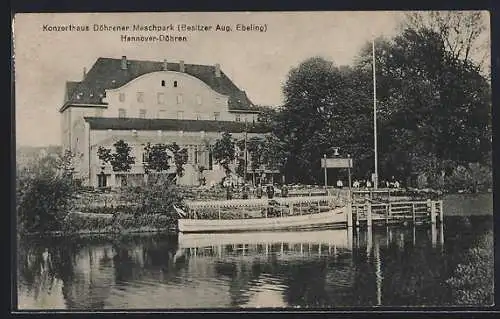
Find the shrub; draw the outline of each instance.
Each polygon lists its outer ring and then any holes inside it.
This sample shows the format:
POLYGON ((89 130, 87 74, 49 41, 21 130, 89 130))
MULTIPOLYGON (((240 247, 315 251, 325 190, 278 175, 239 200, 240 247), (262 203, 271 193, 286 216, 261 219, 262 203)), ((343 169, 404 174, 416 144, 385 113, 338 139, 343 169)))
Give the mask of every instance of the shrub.
POLYGON ((173 205, 181 205, 183 197, 179 187, 171 182, 166 178, 164 179, 159 179, 156 183, 144 186, 128 187, 122 189, 121 197, 125 202, 137 204, 137 208, 135 212, 136 215, 140 215, 150 213, 156 213, 169 215, 174 212, 173 205))
POLYGON ((60 230, 62 221, 72 204, 72 199, 75 193, 76 187, 70 171, 66 170, 63 166, 65 160, 64 156, 56 157, 49 155, 32 164, 25 168, 17 170, 16 187, 16 207, 18 220, 18 229, 20 233, 31 232, 40 232, 56 230, 60 230))
POLYGON ((465 254, 464 259, 468 262, 458 265, 454 272, 454 275, 445 282, 452 288, 455 303, 462 305, 492 305, 494 294, 494 256, 493 233, 490 231, 483 236, 476 247, 472 248, 465 254))
POLYGON ((89 214, 81 213, 69 213, 64 220, 64 225, 63 230, 69 232, 75 232, 84 230, 101 231, 110 231, 113 226, 113 218, 111 217, 107 218, 100 215, 89 214))

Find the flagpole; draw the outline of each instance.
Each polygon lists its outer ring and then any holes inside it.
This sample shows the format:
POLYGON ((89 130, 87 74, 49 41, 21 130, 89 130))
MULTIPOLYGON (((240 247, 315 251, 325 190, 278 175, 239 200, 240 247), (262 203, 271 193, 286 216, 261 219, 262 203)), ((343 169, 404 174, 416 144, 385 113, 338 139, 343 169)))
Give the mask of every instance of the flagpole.
POLYGON ((375 39, 372 39, 372 52, 373 74, 373 107, 374 129, 374 181, 373 179, 374 185, 374 189, 378 189, 378 161, 377 138, 377 111, 376 106, 377 108, 376 99, 376 77, 375 54, 375 39))
POLYGON ((244 180, 244 184, 246 183, 247 173, 247 136, 247 130, 248 132, 247 125, 247 120, 245 117, 245 127, 244 144, 244 180))

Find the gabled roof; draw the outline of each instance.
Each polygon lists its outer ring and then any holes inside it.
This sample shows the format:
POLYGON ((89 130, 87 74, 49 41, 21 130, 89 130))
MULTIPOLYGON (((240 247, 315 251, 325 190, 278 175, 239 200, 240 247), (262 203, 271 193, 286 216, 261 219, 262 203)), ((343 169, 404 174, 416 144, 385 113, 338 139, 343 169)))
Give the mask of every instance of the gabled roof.
POLYGON ((89 123, 91 129, 98 130, 105 130, 109 129, 116 130, 146 130, 155 131, 159 130, 166 131, 174 131, 197 132, 201 131, 210 132, 222 132, 227 131, 233 133, 240 133, 245 131, 245 125, 248 133, 267 133, 271 130, 263 123, 250 123, 226 121, 196 120, 159 119, 125 118, 112 118, 90 117, 85 117, 85 121, 89 123))
MULTIPOLYGON (((97 60, 81 82, 67 82, 67 89, 68 97, 60 111, 64 110, 68 104, 98 104, 107 105, 101 100, 105 95, 105 90, 118 88, 136 78, 145 74, 159 71, 163 71, 163 62, 151 61, 127 60, 127 69, 123 70, 121 67, 122 60, 113 58, 101 58, 97 60)), ((215 66, 207 65, 184 64, 184 73, 188 74, 197 78, 204 82, 218 93, 229 96, 229 110, 255 110, 253 104, 249 99, 244 91, 240 90, 221 70, 220 77, 215 77, 215 66)), ((180 71, 180 67, 179 63, 169 63, 167 65, 167 71, 180 71)))

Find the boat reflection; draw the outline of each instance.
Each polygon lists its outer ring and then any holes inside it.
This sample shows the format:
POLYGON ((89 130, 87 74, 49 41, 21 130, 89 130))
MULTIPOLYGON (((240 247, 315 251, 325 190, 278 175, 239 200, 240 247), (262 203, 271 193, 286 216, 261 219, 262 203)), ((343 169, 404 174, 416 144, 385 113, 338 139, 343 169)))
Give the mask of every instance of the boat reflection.
POLYGON ((254 257, 274 255, 278 258, 286 258, 288 259, 296 257, 330 255, 334 255, 341 251, 349 251, 352 247, 352 233, 344 229, 337 229, 335 230, 271 232, 218 233, 179 233, 178 238, 178 250, 175 256, 175 260, 186 255, 192 258, 201 257, 208 257, 225 258, 250 256, 254 257))

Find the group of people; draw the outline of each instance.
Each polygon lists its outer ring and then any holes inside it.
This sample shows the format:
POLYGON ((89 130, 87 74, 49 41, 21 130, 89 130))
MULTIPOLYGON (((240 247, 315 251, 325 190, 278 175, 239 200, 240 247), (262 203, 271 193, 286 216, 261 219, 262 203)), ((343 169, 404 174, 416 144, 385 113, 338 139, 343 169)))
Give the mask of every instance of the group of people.
MULTIPOLYGON (((259 199, 265 196, 270 199, 275 198, 276 188, 275 184, 270 184, 266 185, 258 184, 253 191, 251 189, 248 184, 245 183, 240 190, 242 199, 248 199, 252 193, 252 197, 259 198, 259 199)), ((226 182, 222 184, 226 191, 226 199, 232 199, 235 187, 233 183, 226 182)), ((281 197, 288 197, 288 188, 286 185, 282 185, 280 188, 281 197)))
MULTIPOLYGON (((373 183, 369 180, 355 180, 352 184, 353 189, 354 188, 369 188, 373 187, 373 183)), ((396 180, 391 180, 393 181, 386 181, 382 182, 380 186, 384 186, 387 188, 400 188, 401 186, 400 182, 396 180)), ((339 179, 336 184, 337 188, 343 188, 343 181, 339 179)))

